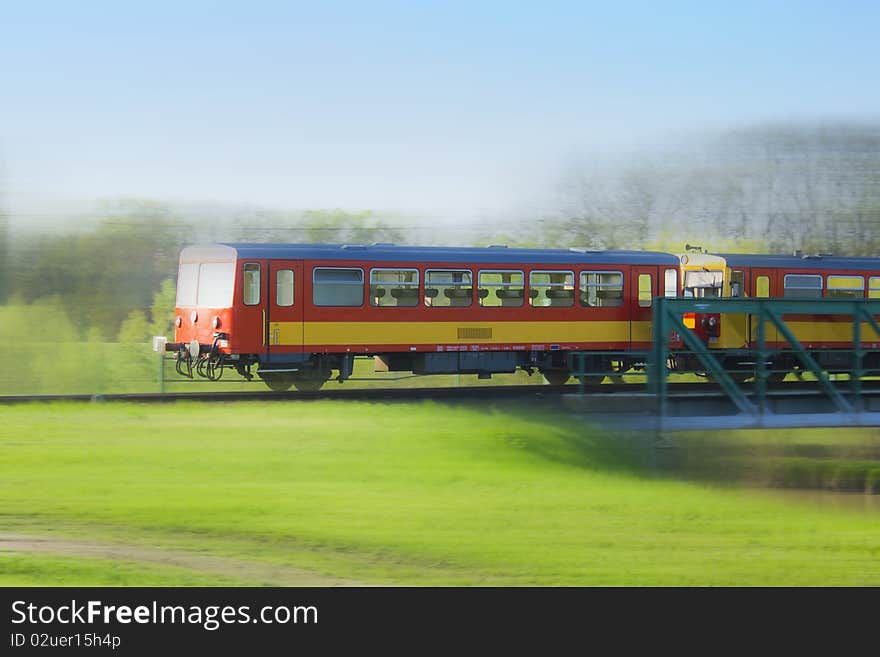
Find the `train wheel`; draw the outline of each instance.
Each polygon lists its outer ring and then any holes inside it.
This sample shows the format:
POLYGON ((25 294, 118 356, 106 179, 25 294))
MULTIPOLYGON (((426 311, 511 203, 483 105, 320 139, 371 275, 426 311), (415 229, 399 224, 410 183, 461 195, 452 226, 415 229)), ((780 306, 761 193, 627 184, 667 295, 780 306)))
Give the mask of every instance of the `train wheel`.
POLYGON ((298 391, 303 392, 314 392, 320 390, 324 384, 330 377, 330 371, 323 372, 314 372, 307 375, 302 375, 295 378, 292 382, 298 391))
POLYGON ((546 370, 541 373, 550 386, 560 386, 565 384, 571 377, 570 372, 563 370, 546 370))
POLYGON ((579 382, 584 385, 589 385, 600 384, 605 379, 605 375, 594 374, 596 375, 587 375, 578 377, 579 382))
POLYGON ((263 381, 272 391, 279 392, 284 392, 290 389, 294 382, 293 378, 289 374, 273 373, 261 373, 260 376, 263 381))

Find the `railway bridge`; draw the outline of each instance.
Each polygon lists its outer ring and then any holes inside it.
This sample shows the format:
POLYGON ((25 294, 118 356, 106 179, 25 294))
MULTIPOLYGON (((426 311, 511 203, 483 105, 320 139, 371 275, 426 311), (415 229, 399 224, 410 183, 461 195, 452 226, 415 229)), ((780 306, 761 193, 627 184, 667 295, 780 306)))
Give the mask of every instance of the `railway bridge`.
MULTIPOLYGON (((652 349, 644 355, 648 381, 644 391, 598 396, 585 394, 569 396, 567 403, 595 421, 629 428, 659 430, 858 426, 880 426, 880 376, 866 368, 866 353, 880 347, 880 326, 874 317, 880 315, 880 299, 708 299, 656 298, 652 324, 652 349), (682 318, 688 314, 743 315, 754 329, 753 360, 750 371, 731 371, 682 318), (807 315, 821 320, 833 317, 837 332, 848 323, 849 345, 835 344, 833 373, 819 365, 813 345, 803 345, 785 317, 807 315), (688 356, 715 385, 701 390, 691 386, 684 392, 669 383, 668 361, 672 357, 688 356), (803 384, 770 386, 772 357, 782 352, 766 343, 769 327, 785 342, 784 353, 788 362, 796 364, 793 373, 803 384), (679 338, 685 349, 670 352, 670 335, 679 338)), ((575 357, 575 374, 585 376, 588 356, 575 357)))

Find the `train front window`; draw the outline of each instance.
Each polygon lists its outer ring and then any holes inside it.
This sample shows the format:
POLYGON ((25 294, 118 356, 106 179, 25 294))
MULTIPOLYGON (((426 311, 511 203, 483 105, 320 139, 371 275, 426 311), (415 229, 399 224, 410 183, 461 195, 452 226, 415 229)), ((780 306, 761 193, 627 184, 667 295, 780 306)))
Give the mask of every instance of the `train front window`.
POLYGON ((201 307, 218 308, 230 307, 232 303, 235 263, 231 262, 220 263, 212 262, 210 263, 200 263, 199 270, 197 301, 197 305, 201 307))
POLYGON ((196 305, 198 283, 199 263, 181 263, 179 269, 177 285, 176 307, 187 307, 196 305))
POLYGON ((723 272, 716 270, 690 270, 685 272, 684 281, 684 297, 707 298, 720 298, 722 295, 723 272))

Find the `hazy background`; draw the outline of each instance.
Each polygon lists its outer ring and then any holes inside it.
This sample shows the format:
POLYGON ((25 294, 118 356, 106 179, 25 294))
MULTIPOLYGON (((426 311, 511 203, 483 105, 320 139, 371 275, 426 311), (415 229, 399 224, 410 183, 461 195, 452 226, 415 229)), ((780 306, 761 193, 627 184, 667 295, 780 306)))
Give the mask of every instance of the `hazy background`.
POLYGON ((713 140, 727 131, 767 123, 786 125, 873 121, 880 113, 877 73, 879 5, 875 2, 744 2, 726 6, 697 2, 647 3, 544 2, 419 3, 175 2, 36 2, 5 3, 0 13, 0 59, 3 63, 0 129, 5 204, 14 222, 47 223, 47 215, 93 214, 95 200, 127 196, 184 204, 217 203, 276 209, 344 208, 466 220, 536 215, 560 210, 556 187, 575 161, 610 170, 713 140))
POLYGON ((367 241, 682 249, 687 241, 715 250, 792 251, 880 254, 880 88, 877 83, 879 5, 875 2, 614 3, 409 3, 33 2, 0 7, 0 229, 0 335, 9 345, 64 338, 98 344, 145 339, 166 326, 179 248, 186 243, 218 240, 367 241), (58 320, 47 329, 47 312, 58 320))

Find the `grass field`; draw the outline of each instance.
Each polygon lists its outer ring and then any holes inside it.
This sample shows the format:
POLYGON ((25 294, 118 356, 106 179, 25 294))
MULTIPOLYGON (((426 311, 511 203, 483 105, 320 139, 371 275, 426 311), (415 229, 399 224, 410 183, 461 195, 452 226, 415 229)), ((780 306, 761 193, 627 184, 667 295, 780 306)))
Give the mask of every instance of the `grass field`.
MULTIPOLYGON (((177 405, 62 404, 4 407, 0 433, 0 585, 288 584, 304 585, 880 585, 880 515, 811 505, 743 489, 658 476, 640 465, 639 450, 612 449, 610 438, 551 408, 516 405, 367 404, 319 401, 294 403, 177 405)), ((850 440, 849 433, 837 431, 826 440, 850 440)))

